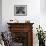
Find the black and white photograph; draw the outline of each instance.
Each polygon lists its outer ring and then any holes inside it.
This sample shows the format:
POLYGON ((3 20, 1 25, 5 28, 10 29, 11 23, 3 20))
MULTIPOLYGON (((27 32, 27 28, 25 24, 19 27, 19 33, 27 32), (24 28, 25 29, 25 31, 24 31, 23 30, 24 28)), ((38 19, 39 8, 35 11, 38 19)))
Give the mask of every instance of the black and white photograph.
POLYGON ((14 16, 26 16, 27 14, 27 5, 14 5, 14 16))

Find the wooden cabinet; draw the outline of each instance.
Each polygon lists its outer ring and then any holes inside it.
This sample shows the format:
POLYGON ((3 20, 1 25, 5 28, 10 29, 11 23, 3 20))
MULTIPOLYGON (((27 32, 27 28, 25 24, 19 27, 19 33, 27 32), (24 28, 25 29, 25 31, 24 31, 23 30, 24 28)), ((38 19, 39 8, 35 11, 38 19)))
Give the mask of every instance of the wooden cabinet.
POLYGON ((24 43, 23 44, 22 46, 33 46, 33 30, 31 29, 33 29, 32 25, 34 24, 32 23, 6 23, 10 26, 8 27, 9 29, 10 32, 11 30, 13 41, 20 43, 24 43))

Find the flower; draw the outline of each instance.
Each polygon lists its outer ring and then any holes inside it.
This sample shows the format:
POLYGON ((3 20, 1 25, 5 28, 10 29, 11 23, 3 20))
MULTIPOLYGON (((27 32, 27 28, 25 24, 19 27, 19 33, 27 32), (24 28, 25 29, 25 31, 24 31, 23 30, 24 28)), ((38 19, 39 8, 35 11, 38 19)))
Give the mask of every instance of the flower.
POLYGON ((42 40, 45 41, 45 37, 42 27, 41 28, 39 24, 39 28, 35 28, 37 29, 37 32, 36 37, 38 34, 38 40, 42 40))

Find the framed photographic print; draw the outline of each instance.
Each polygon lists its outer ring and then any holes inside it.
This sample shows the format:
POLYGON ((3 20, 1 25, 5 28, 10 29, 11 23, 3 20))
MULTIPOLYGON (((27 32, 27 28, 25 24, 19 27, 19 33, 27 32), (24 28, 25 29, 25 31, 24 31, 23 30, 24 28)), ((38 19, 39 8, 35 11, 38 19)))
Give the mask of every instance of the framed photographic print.
POLYGON ((26 16, 27 14, 27 5, 14 5, 14 16, 26 16))

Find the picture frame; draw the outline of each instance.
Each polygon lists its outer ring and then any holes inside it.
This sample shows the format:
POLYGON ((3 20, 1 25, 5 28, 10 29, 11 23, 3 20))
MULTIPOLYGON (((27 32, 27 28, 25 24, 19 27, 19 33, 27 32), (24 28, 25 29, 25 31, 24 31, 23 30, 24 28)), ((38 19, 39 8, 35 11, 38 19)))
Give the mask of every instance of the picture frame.
POLYGON ((14 16, 26 16, 27 14, 27 5, 14 5, 14 16))

